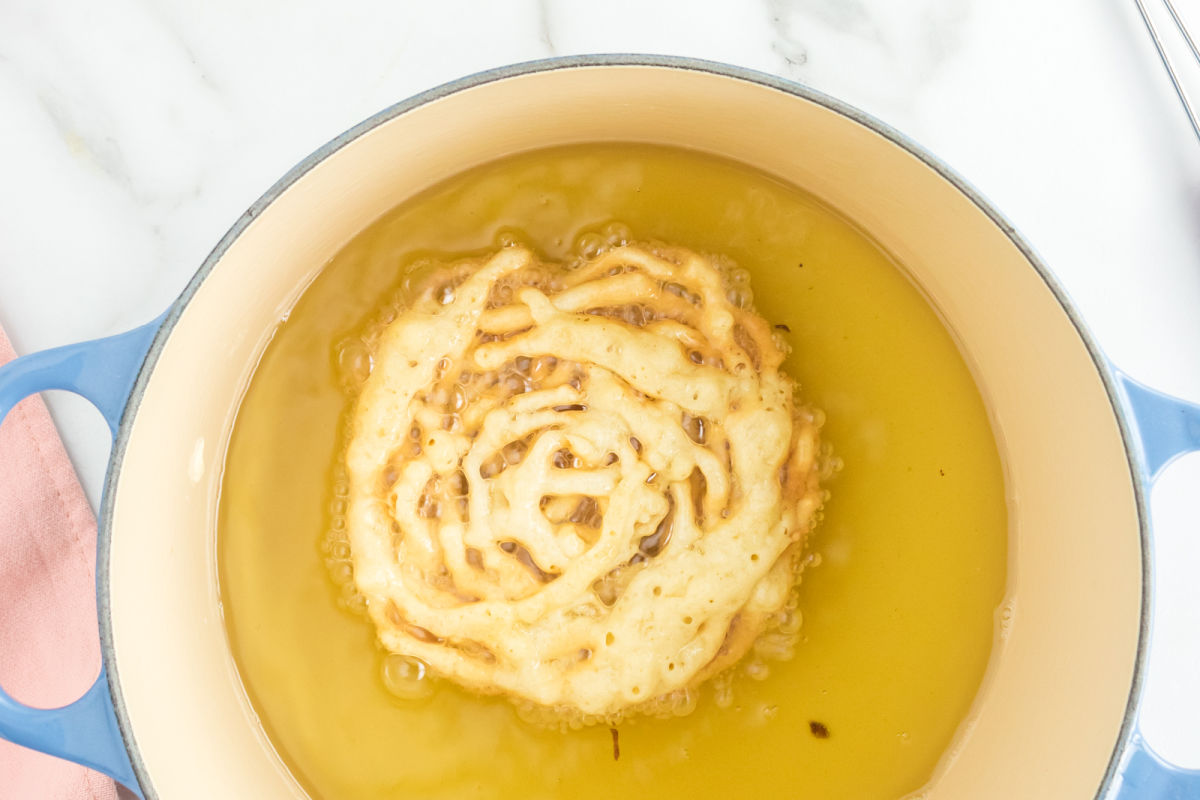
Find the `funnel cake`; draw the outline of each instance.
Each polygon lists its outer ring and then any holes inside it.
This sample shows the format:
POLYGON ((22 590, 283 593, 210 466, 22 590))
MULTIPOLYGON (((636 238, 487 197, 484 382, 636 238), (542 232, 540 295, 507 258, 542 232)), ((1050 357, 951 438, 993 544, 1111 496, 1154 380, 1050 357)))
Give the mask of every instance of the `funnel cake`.
POLYGON ((766 322, 749 308, 748 296, 715 261, 681 248, 621 246, 567 267, 541 262, 528 250, 509 246, 487 258, 438 266, 415 298, 379 335, 372 369, 354 409, 346 459, 349 484, 347 523, 355 581, 386 649, 423 660, 436 674, 482 694, 503 694, 578 722, 608 721, 682 696, 741 657, 784 605, 798 575, 800 551, 820 502, 816 465, 818 433, 813 413, 794 400, 794 383, 778 370, 785 354, 766 322))

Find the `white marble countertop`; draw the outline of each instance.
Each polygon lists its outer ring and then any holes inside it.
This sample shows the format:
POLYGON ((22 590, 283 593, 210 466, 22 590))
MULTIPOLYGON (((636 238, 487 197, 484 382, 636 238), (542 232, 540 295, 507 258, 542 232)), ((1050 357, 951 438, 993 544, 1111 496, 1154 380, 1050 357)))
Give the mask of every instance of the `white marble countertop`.
MULTIPOLYGON (((0 6, 0 320, 20 353, 111 334, 150 320, 168 306, 221 235, 250 203, 297 161, 341 131, 393 102, 455 77, 502 64, 556 55, 595 52, 647 52, 685 55, 729 62, 805 82, 879 117, 939 155, 989 197, 1033 244, 1065 285, 1103 349, 1125 372, 1162 390, 1200 401, 1200 151, 1131 0, 904 0, 610 0, 606 3, 349 0, 336 4, 293 0, 108 0, 7 0, 0 6)), ((1200 456, 1192 455, 1167 472, 1153 496, 1161 589, 1145 716, 1148 739, 1164 756, 1200 768, 1200 568, 1200 456)), ((80 400, 55 396, 51 406, 93 502, 99 493, 108 444, 103 422, 80 400)))

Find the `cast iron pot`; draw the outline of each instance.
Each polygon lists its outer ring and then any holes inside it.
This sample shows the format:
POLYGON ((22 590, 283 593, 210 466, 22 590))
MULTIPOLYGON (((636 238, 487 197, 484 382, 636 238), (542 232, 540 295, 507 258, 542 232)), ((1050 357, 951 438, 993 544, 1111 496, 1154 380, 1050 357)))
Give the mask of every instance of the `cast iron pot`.
POLYGON ((1181 452, 1200 449, 1200 408, 1151 391, 1118 372, 1102 355, 1048 270, 997 211, 938 160, 890 128, 844 104, 794 83, 725 65, 675 58, 618 56, 555 59, 478 74, 404 101, 351 129, 299 164, 245 213, 208 257, 179 299, 161 318, 123 335, 30 355, 0 368, 0 415, 29 393, 52 389, 74 390, 99 407, 115 436, 100 517, 97 589, 103 662, 99 679, 79 701, 55 710, 32 710, 0 692, 0 737, 102 770, 147 799, 303 797, 267 741, 240 686, 223 627, 216 580, 214 531, 221 463, 239 400, 273 328, 322 266, 354 234, 405 198, 468 167, 522 150, 585 141, 635 141, 687 147, 743 162, 805 189, 864 228, 904 266, 955 335, 987 403, 1005 466, 1010 505, 1009 594, 1016 600, 1007 636, 997 645, 971 719, 942 760, 927 798, 1162 800, 1200 797, 1200 772, 1171 768, 1149 750, 1138 732, 1138 705, 1151 625, 1151 543, 1145 493, 1164 465, 1181 452))

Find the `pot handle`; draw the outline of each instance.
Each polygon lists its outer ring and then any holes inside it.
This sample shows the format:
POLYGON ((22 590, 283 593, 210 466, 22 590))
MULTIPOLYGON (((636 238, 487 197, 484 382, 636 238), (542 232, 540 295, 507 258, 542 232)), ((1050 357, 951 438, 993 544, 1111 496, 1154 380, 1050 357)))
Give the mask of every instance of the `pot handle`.
MULTIPOLYGON (((50 389, 70 390, 91 402, 101 412, 115 439, 132 387, 164 315, 148 324, 116 336, 52 349, 17 358, 0 368, 0 421, 26 396, 50 389)), ((95 769, 115 779, 142 797, 120 730, 108 684, 106 665, 102 664, 97 680, 77 701, 56 709, 36 709, 17 702, 0 687, 0 738, 95 769)))
MULTIPOLYGON (((1152 485, 1166 466, 1178 457, 1189 452, 1200 451, 1200 406, 1163 394, 1135 381, 1114 368, 1118 390, 1134 421, 1135 443, 1147 483, 1152 485)), ((1134 729, 1126 745, 1111 800, 1194 800, 1200 797, 1200 770, 1184 769, 1168 763, 1148 745, 1138 725, 1134 729)))

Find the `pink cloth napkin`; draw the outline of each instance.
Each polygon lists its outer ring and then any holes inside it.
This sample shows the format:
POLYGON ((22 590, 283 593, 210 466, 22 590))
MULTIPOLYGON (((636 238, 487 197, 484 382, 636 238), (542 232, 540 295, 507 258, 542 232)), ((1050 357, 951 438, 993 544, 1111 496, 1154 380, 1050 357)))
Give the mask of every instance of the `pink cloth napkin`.
MULTIPOLYGON (((58 707, 79 698, 98 674, 100 662, 95 596, 96 520, 42 399, 32 397, 20 403, 0 426, 0 684, 15 699, 36 707, 58 707)), ((0 800, 116 800, 114 781, 89 769, 0 740, 0 800)), ((5 333, 0 329, 0 365, 15 357, 5 333)))

